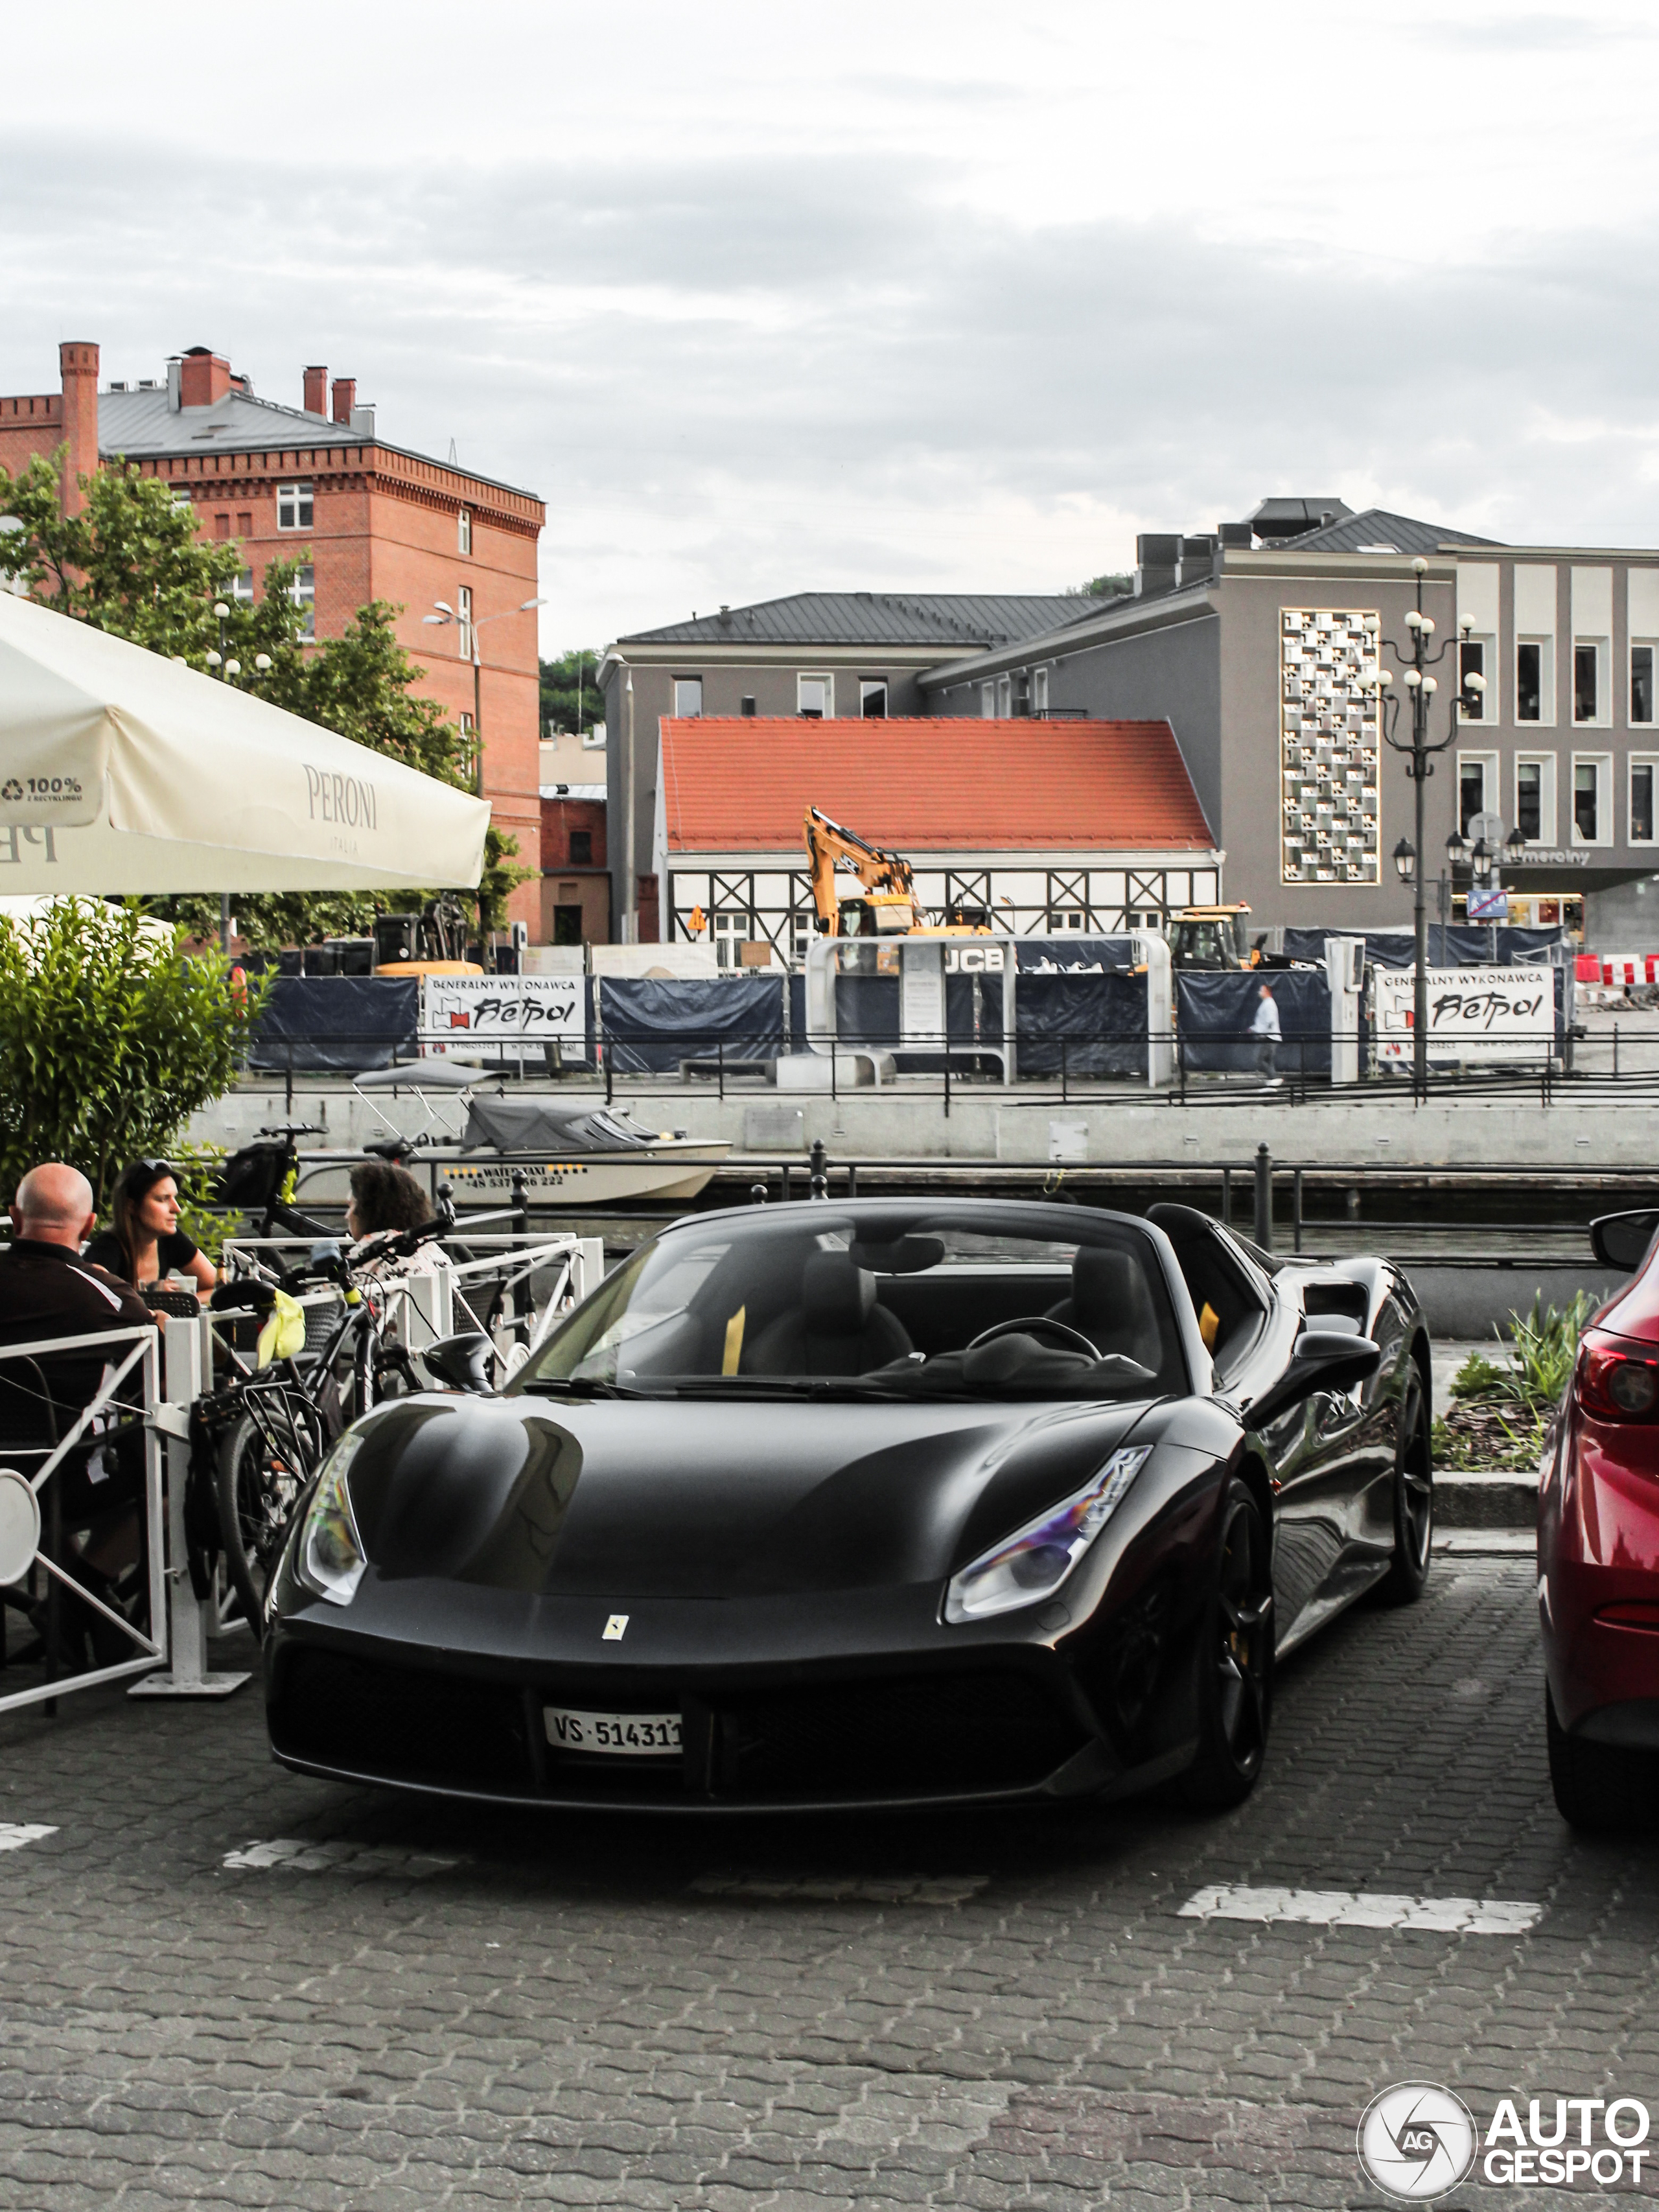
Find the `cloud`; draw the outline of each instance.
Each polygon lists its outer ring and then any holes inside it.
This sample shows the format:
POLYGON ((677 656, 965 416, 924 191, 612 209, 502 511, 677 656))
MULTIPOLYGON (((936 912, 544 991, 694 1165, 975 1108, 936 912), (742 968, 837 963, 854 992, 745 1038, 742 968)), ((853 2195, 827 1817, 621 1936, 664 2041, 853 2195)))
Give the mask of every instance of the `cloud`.
POLYGON ((1284 235, 1218 239, 1194 217, 1054 213, 1037 225, 970 204, 968 165, 945 154, 816 147, 788 161, 714 148, 606 161, 517 160, 484 169, 342 158, 324 172, 257 162, 234 178, 184 149, 76 149, 14 132, 0 154, 0 192, 31 216, 0 239, 0 390, 50 389, 59 337, 97 337, 109 375, 156 375, 167 352, 199 341, 228 350, 264 396, 298 404, 302 364, 318 359, 356 377, 390 441, 461 459, 547 498, 545 641, 587 642, 723 602, 815 586, 1048 589, 1130 562, 1135 530, 1209 527, 1273 492, 1330 491, 1501 537, 1594 544, 1650 539, 1659 438, 1650 378, 1659 311, 1629 272, 1652 255, 1611 230, 1500 238, 1469 262, 1419 260, 1362 225, 1346 246, 1284 235))

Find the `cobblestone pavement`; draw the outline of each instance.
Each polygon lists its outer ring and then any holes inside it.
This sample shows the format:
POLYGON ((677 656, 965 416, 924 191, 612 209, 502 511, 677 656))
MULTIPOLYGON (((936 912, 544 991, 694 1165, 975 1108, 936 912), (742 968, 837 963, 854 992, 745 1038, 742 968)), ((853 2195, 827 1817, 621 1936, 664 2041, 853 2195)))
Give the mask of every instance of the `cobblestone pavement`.
MULTIPOLYGON (((891 2205, 1013 2207, 1381 2204, 1353 2160, 1355 2121, 1376 2090, 1409 2078, 1455 2085, 1484 2124, 1499 2096, 1638 2096, 1659 2110, 1658 1845, 1574 1841, 1548 1799, 1529 1563, 1523 1558, 1443 1558, 1420 1607, 1353 1612, 1283 1670, 1268 1775, 1242 1811, 1200 1820, 1164 1805, 966 1817, 754 1823, 495 1816, 314 1783, 269 1765, 255 1693, 216 1706, 132 1704, 103 1693, 0 1723, 0 1823, 54 1831, 0 1850, 0 2204, 41 2212, 210 2203, 377 2212, 525 2203, 738 2212, 891 2205), (1537 1926, 1516 1935, 1182 1917, 1199 1888, 1229 1883, 1540 1903, 1537 1926)), ((1561 2194, 1468 2184, 1451 2203, 1520 2205, 1561 2194)))

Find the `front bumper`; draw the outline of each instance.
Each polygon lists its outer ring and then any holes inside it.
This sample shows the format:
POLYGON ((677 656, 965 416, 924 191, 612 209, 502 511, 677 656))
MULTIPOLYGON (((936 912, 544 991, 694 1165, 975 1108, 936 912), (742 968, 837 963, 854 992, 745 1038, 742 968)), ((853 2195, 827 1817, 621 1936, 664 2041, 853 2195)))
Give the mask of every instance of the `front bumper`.
POLYGON ((274 1754, 286 1765, 319 1775, 515 1804, 589 1808, 753 1809, 905 1806, 1085 1795, 1133 1786, 1059 1662, 1033 1667, 1029 1655, 973 1653, 964 1664, 924 1668, 911 1659, 870 1660, 855 1672, 682 1671, 672 1679, 641 1668, 575 1669, 457 1659, 419 1649, 348 1649, 291 1638, 278 1641, 268 1661, 268 1717, 274 1754), (684 1750, 660 1757, 617 1758, 556 1748, 547 1741, 543 1709, 553 1705, 596 1711, 680 1714, 684 1750))
POLYGON ((1554 1460, 1542 1487, 1539 1527, 1539 1592, 1544 1654, 1552 1702, 1562 1728, 1595 1741, 1659 1747, 1659 1430, 1646 1425, 1603 1425, 1589 1420, 1569 1401, 1554 1460))

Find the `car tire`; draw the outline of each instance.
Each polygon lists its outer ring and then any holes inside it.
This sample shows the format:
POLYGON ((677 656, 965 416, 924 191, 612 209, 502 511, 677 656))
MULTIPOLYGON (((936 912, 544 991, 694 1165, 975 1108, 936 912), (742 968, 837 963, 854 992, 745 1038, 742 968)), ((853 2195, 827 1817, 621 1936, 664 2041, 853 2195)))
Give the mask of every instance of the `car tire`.
POLYGON ((1421 1597, 1428 1580, 1431 1561, 1434 1510, 1431 1434, 1427 1397, 1420 1370, 1413 1359, 1400 1418, 1393 1487, 1394 1556, 1389 1570, 1378 1585, 1378 1595, 1385 1604, 1413 1603, 1421 1597))
POLYGON ((1234 1477, 1224 1494, 1212 1585, 1200 1631, 1196 1662, 1200 1749, 1179 1782, 1179 1791, 1187 1804, 1200 1810, 1221 1810, 1241 1802, 1255 1785, 1265 1756, 1271 1715, 1273 1622, 1270 1542, 1260 1509, 1246 1484, 1234 1477))
POLYGON ((1597 1743, 1571 1735, 1561 1726, 1547 1687, 1546 1717, 1550 1778, 1558 1810, 1571 1826, 1590 1833, 1651 1828, 1659 1814, 1659 1754, 1597 1743))

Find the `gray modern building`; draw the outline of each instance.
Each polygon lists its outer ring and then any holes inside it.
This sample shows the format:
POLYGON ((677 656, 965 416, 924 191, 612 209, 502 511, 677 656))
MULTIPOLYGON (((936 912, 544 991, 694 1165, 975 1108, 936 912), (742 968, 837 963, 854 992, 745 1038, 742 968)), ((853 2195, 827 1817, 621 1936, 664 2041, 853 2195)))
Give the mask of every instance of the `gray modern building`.
MULTIPOLYGON (((1410 736, 1404 672, 1419 590, 1437 663, 1430 738, 1449 740, 1426 786, 1425 874, 1459 913, 1469 888, 1468 869, 1447 870, 1446 839, 1482 815, 1524 841, 1501 871, 1516 921, 1584 924, 1597 950, 1650 950, 1659 937, 1659 750, 1655 658, 1659 652, 1659 550, 1503 545, 1467 531, 1374 508, 1355 514, 1334 497, 1266 500, 1247 520, 1198 534, 1142 536, 1132 591, 1115 598, 808 593, 619 640, 605 658, 613 797, 631 790, 636 908, 655 899, 649 870, 659 718, 676 714, 1029 718, 1035 760, 1048 721, 1169 722, 1224 868, 1225 896, 1248 902, 1259 924, 1371 928, 1407 925, 1413 900, 1391 856, 1415 832, 1413 787, 1388 736, 1410 736), (1367 678, 1392 671, 1392 708, 1367 678)), ((938 769, 950 773, 951 741, 941 730, 938 769)))

